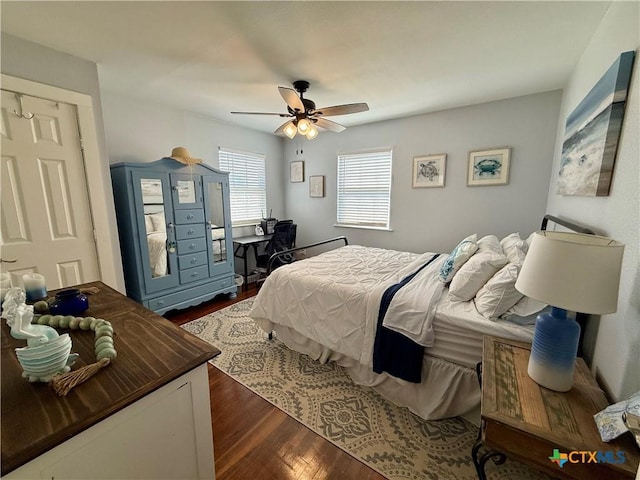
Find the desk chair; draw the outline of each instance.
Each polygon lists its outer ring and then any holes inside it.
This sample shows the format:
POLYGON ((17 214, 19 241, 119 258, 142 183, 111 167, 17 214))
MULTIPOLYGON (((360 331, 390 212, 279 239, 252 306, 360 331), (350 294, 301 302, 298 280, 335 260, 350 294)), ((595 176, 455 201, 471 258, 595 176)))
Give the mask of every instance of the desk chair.
MULTIPOLYGON (((265 247, 264 252, 257 257, 256 270, 259 275, 257 282, 258 288, 268 274, 268 263, 271 256, 275 253, 295 247, 295 243, 297 227, 292 220, 285 220, 275 223, 273 235, 265 247)), ((275 259, 272 264, 272 270, 284 264, 291 263, 294 261, 294 254, 286 254, 275 259)))

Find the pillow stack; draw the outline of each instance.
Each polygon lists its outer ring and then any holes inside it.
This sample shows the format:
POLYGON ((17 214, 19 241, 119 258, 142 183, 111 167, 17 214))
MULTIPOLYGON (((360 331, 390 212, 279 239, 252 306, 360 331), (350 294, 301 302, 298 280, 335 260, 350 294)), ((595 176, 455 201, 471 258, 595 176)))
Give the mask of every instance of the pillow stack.
POLYGON ((499 241, 495 235, 488 235, 476 241, 477 235, 468 236, 453 250, 443 265, 439 277, 444 283, 449 282, 449 293, 455 300, 464 301, 474 300, 477 309, 484 317, 494 320, 506 314, 515 314, 521 316, 527 316, 542 310, 546 305, 524 296, 514 287, 528 249, 527 240, 521 239, 519 233, 513 233, 499 241))
POLYGON ((507 262, 507 258, 504 253, 500 243, 497 237, 493 235, 489 235, 482 238, 478 241, 478 251, 465 263, 460 268, 454 276, 449 287, 449 293, 457 300, 464 301, 468 301, 475 297, 477 293, 507 262))
POLYGON ((507 259, 508 263, 494 275, 489 280, 478 292, 475 298, 476 307, 481 314, 488 318, 494 319, 504 314, 520 300, 524 296, 515 287, 515 283, 520 270, 524 261, 527 249, 526 243, 521 239, 518 233, 514 233, 502 239, 500 243, 507 259))

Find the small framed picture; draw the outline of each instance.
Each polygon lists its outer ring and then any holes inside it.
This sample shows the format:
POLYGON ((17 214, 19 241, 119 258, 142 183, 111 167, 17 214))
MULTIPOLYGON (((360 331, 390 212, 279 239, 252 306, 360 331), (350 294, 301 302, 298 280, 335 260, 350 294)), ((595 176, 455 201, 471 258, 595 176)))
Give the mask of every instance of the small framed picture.
POLYGON ((504 147, 489 150, 473 151, 469 153, 468 177, 467 186, 499 185, 503 185, 508 183, 510 160, 510 148, 504 147))
POLYGON ((313 175, 309 177, 309 196, 314 197, 321 198, 325 196, 325 175, 313 175))
POLYGON ((294 161, 290 162, 290 182, 294 183, 297 182, 304 182, 304 160, 294 161))
POLYGON ((413 162, 413 177, 412 188, 435 187, 444 187, 446 164, 446 154, 433 155, 414 157, 413 162))

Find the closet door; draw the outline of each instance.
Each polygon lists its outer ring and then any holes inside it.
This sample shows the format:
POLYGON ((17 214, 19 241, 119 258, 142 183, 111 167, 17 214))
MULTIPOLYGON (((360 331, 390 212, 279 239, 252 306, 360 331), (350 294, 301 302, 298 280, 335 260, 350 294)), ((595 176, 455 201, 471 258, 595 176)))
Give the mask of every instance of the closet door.
POLYGON ((47 288, 53 289, 101 279, 100 274, 79 133, 76 107, 68 104, 13 93, 2 90, 0 113, 0 133, 2 154, 0 169, 0 203, 1 207, 0 244, 3 260, 12 262, 2 264, 2 270, 10 272, 13 286, 22 286, 22 274, 37 271, 45 276, 47 288))
POLYGON ((204 198, 204 208, 207 227, 206 232, 209 249, 209 272, 212 277, 230 272, 233 268, 233 247, 230 215, 229 188, 227 177, 222 175, 207 175, 202 178, 204 198))
POLYGON ((176 243, 175 222, 171 205, 171 194, 169 176, 163 173, 139 171, 132 171, 132 178, 135 202, 135 223, 137 228, 142 276, 144 280, 144 289, 147 294, 178 286, 179 278, 176 254, 177 248, 176 243))

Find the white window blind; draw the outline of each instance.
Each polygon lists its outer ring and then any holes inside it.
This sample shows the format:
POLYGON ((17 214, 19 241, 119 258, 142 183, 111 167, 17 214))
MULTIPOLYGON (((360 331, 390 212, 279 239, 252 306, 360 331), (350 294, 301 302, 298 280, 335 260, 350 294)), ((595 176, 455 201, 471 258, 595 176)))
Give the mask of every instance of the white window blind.
POLYGON ((254 224, 259 222, 266 214, 266 176, 265 155, 222 148, 219 148, 219 166, 221 170, 229 172, 231 215, 233 225, 254 224))
POLYGON ((340 154, 337 159, 338 170, 337 175, 337 225, 347 226, 377 228, 390 228, 390 204, 392 153, 392 149, 383 149, 363 152, 340 154))

